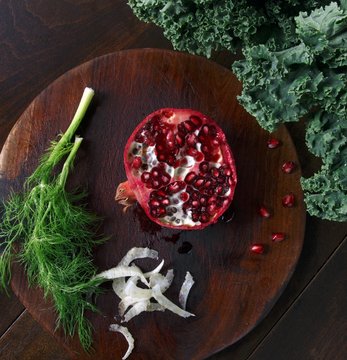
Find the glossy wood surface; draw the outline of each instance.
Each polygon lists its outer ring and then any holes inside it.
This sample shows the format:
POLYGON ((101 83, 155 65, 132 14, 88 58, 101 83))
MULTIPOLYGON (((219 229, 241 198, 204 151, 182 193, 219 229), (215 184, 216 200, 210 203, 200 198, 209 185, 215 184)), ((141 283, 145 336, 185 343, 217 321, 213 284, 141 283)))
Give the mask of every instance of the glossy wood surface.
MULTIPOLYGON (((12 126, 36 95, 61 74, 86 60, 120 49, 147 47, 172 48, 163 37, 160 30, 150 25, 142 23, 133 16, 125 1, 115 0, 53 0, 48 3, 40 0, 18 1, 0 1, 0 141, 2 145, 12 126)), ((347 230, 346 224, 333 223, 309 217, 307 221, 304 246, 296 271, 284 292, 266 318, 257 325, 254 330, 232 346, 211 357, 211 359, 248 359, 267 359, 270 353, 272 358, 283 359, 292 359, 292 353, 284 351, 278 339, 277 325, 280 319, 287 319, 280 322, 288 348, 296 349, 297 359, 312 359, 329 358, 329 354, 334 354, 334 359, 343 359, 347 356, 342 340, 345 333, 341 324, 347 318, 345 303, 338 284, 346 284, 346 262, 340 254, 347 230), (306 331, 301 335, 311 341, 298 341, 296 329, 286 324, 299 318, 306 331), (321 316, 313 322, 308 313, 325 300, 334 304, 333 308, 326 307, 320 308, 321 316), (321 278, 332 284, 328 292, 318 292, 310 291, 321 278), (333 323, 340 323, 333 331, 325 332, 323 337, 309 334, 328 328, 333 323), (328 270, 327 261, 336 265, 334 274, 328 270)), ((0 299, 1 309, 1 322, 0 357, 6 359, 68 359, 70 355, 35 322, 15 297, 8 298, 2 294, 0 299)), ((311 175, 320 163, 307 152, 304 142, 304 123, 297 123, 288 127, 296 146, 304 175, 311 175)), ((213 59, 227 68, 235 57, 221 53, 214 55, 213 59)))
MULTIPOLYGON (((280 164, 289 159, 298 164, 294 147, 285 128, 280 129, 275 135, 282 144, 276 149, 269 149, 266 144, 269 137, 235 100, 241 86, 233 74, 221 66, 201 58, 170 51, 145 49, 119 52, 93 60, 66 73, 40 94, 22 115, 9 135, 0 157, 3 190, 12 188, 19 189, 24 179, 37 165, 40 155, 56 135, 67 127, 84 87, 91 86, 96 92, 95 103, 78 133, 85 139, 68 186, 75 184, 88 188, 90 208, 105 219, 101 231, 111 239, 104 245, 96 249, 95 262, 101 271, 114 266, 132 246, 152 246, 166 261, 166 268, 174 268, 176 275, 174 285, 170 290, 171 296, 177 295, 186 271, 191 271, 197 283, 190 299, 190 310, 196 314, 196 318, 180 319, 170 314, 147 314, 130 322, 128 327, 137 339, 133 358, 201 359, 238 340, 266 315, 286 284, 293 271, 302 247, 304 231, 305 214, 299 180, 301 175, 299 167, 291 174, 283 174, 280 164), (117 184, 124 180, 123 149, 128 137, 144 115, 163 107, 196 108, 215 119, 224 130, 235 157, 239 182, 233 203, 235 215, 231 222, 222 222, 200 231, 180 231, 161 228, 150 222, 138 206, 124 214, 121 207, 113 201, 117 184), (290 191, 297 197, 294 208, 283 208, 281 198, 290 191), (259 204, 266 204, 274 214, 270 219, 264 219, 258 213, 259 204), (265 244, 265 255, 253 254, 249 248, 255 243, 265 244), (271 234, 278 231, 286 233, 286 240, 280 243, 271 241, 271 234), (188 242, 194 247, 189 254, 182 254, 178 251, 184 242, 188 242), (175 235, 179 240, 169 242, 175 235)), ((110 334, 108 328, 115 315, 116 296, 109 290, 97 300, 103 316, 91 315, 95 333, 94 358, 109 359, 120 356, 124 350, 120 335, 110 334)), ((53 334, 55 327, 51 305, 44 302, 40 290, 27 288, 25 271, 15 266, 12 284, 15 293, 37 321, 53 334)), ((66 341, 60 331, 54 333, 64 343, 71 354, 79 350, 75 342, 66 341)))

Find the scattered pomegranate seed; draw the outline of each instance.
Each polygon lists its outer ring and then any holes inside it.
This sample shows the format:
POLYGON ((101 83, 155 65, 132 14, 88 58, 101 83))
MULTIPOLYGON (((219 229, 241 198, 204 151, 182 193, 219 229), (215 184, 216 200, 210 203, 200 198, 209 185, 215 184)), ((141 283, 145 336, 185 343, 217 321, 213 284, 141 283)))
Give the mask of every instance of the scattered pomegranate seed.
POLYGON ((289 161, 285 162, 282 166, 282 171, 287 174, 288 174, 292 173, 295 168, 295 163, 292 161, 289 161))
POLYGON ((250 250, 254 253, 259 254, 263 254, 265 250, 265 248, 263 244, 254 244, 252 245, 250 250))
POLYGON ((269 218, 271 214, 270 213, 268 209, 264 206, 261 206, 259 209, 259 213, 261 217, 268 218, 269 218))
POLYGON ((280 144, 280 141, 279 140, 275 138, 272 138, 268 140, 267 145, 268 148, 273 149, 277 148, 280 144))
POLYGON ((281 232, 276 232, 278 233, 272 233, 272 241, 276 242, 280 242, 284 240, 286 236, 285 235, 285 234, 281 232))
POLYGON ((295 198, 293 193, 290 193, 286 195, 282 198, 282 205, 285 207, 289 207, 287 208, 293 207, 295 202, 295 198))

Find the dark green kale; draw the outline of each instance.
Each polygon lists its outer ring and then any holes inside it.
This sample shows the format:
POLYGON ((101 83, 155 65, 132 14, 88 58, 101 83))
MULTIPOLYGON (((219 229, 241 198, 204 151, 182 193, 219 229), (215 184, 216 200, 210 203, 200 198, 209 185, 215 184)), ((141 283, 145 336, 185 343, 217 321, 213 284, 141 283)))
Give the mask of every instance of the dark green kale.
POLYGON ((304 2, 299 0, 269 0, 263 1, 239 0, 220 1, 210 0, 179 0, 175 1, 157 0, 129 0, 128 3, 137 17, 143 21, 153 23, 163 28, 164 34, 172 43, 175 49, 205 56, 210 57, 212 51, 227 50, 234 52, 237 48, 248 45, 270 42, 276 50, 291 45, 297 41, 295 30, 294 17, 301 11, 309 11, 320 4, 329 3, 325 0, 308 0, 304 2))
POLYGON ((347 118, 347 10, 334 2, 324 8, 315 9, 311 14, 300 13, 295 19, 299 43, 282 51, 273 51, 264 45, 248 47, 244 49, 245 60, 234 63, 233 69, 243 84, 243 91, 239 100, 246 110, 256 117, 260 125, 271 132, 281 123, 299 120, 302 116, 310 114, 313 110, 318 111, 307 127, 307 144, 312 153, 322 158, 323 165, 321 171, 310 178, 301 180, 309 213, 327 219, 341 221, 347 221, 347 188, 346 184, 347 172, 346 128, 347 118))

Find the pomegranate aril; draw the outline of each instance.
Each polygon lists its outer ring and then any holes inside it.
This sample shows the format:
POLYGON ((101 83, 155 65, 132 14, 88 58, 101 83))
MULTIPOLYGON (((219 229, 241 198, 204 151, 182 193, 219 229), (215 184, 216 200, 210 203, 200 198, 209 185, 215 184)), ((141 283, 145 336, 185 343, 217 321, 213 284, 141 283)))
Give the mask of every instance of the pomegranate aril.
POLYGON ((208 214, 204 213, 202 215, 201 213, 200 220, 202 223, 207 223, 209 221, 210 217, 208 214))
POLYGON ((189 194, 186 192, 182 192, 180 195, 180 199, 184 202, 188 200, 189 198, 189 194))
POLYGON ((232 173, 230 168, 224 165, 223 164, 220 168, 220 170, 222 173, 223 174, 226 176, 231 176, 232 173))
POLYGON ((197 142, 197 137, 194 133, 192 134, 188 134, 186 137, 186 141, 189 146, 194 147, 196 146, 197 142))
POLYGON ((181 190, 185 187, 185 183, 181 181, 176 181, 168 185, 168 191, 173 194, 174 193, 176 193, 181 190))
POLYGON ((208 204, 207 210, 210 215, 214 215, 217 210, 216 204, 210 204, 209 206, 208 204))
POLYGON ((152 207, 159 207, 160 205, 160 204, 158 200, 152 199, 151 201, 150 199, 149 205, 152 207))
POLYGON ((167 118, 168 118, 172 117, 174 113, 172 112, 174 111, 167 110, 163 112, 163 115, 167 118))
POLYGON ((221 195, 223 191, 223 187, 222 186, 218 186, 215 191, 216 191, 217 194, 221 195))
POLYGON ((132 167, 137 170, 138 169, 141 167, 142 163, 142 161, 140 157, 135 157, 132 163, 132 167))
POLYGON ((196 181, 195 179, 194 186, 197 188, 203 187, 202 186, 205 182, 206 181, 202 178, 198 178, 196 181))
POLYGON ((187 120, 183 122, 183 124, 187 131, 190 132, 194 131, 196 128, 196 127, 192 121, 191 120, 187 120))
POLYGON ((197 162, 200 162, 204 160, 204 157, 203 153, 199 152, 197 152, 197 153, 194 157, 197 162))
POLYGON ((196 208, 199 207, 199 201, 197 200, 193 200, 192 203, 192 207, 196 208))
POLYGON ((196 128, 200 127, 202 123, 202 120, 200 119, 201 118, 195 115, 191 115, 190 118, 191 122, 195 125, 196 128))
POLYGON ((282 232, 275 232, 277 233, 272 233, 272 237, 271 235, 272 241, 277 242, 283 241, 285 238, 285 234, 282 232))
POLYGON ((141 176, 141 181, 145 183, 148 183, 151 179, 151 173, 147 172, 143 172, 141 176))
POLYGON ((215 196, 211 196, 208 200, 208 204, 215 204, 217 199, 217 197, 215 196))
POLYGON ((271 214, 270 215, 270 211, 264 206, 261 206, 259 209, 259 213, 261 217, 268 218, 269 218, 271 214))
POLYGON ((214 148, 218 148, 219 147, 219 143, 218 139, 213 139, 211 142, 212 147, 214 148))
POLYGON ((189 147, 186 152, 187 154, 188 155, 193 157, 197 155, 198 151, 199 150, 194 149, 196 148, 189 147))
POLYGON ((188 132, 184 125, 183 124, 182 122, 181 124, 180 124, 177 126, 178 132, 181 136, 185 136, 188 132))
POLYGON ((209 147, 207 145, 203 145, 201 148, 201 151, 204 153, 202 154, 209 155, 210 151, 209 147))
POLYGON ((185 141, 184 137, 183 137, 179 134, 177 133, 175 136, 176 144, 181 147, 184 145, 185 141))
POLYGON ((167 198, 166 198, 162 200, 161 203, 161 204, 165 206, 170 205, 170 200, 167 198))
POLYGON ((203 196, 203 197, 200 198, 200 204, 202 205, 206 205, 207 201, 207 198, 203 196))
POLYGON ((282 171, 287 174, 289 174, 293 172, 295 168, 295 163, 292 161, 289 161, 285 162, 282 166, 282 171))
POLYGON ((209 170, 209 166, 208 162, 204 161, 205 162, 201 162, 199 165, 199 169, 201 173, 207 173, 209 170))
POLYGON ((165 161, 166 159, 166 158, 165 154, 158 154, 157 157, 159 161, 165 161))
POLYGON ((157 180, 153 180, 151 183, 152 188, 154 189, 158 189, 161 185, 159 181, 157 180))
POLYGON ((192 219, 194 222, 198 222, 199 221, 199 217, 200 217, 198 213, 197 212, 193 212, 192 215, 192 219))
POLYGON ((162 190, 158 190, 157 192, 157 196, 161 198, 164 198, 168 195, 162 190))
POLYGON ((271 149, 275 149, 275 148, 279 147, 280 143, 280 141, 278 139, 274 138, 270 138, 267 142, 267 147, 271 149))
POLYGON ((210 172, 213 177, 218 178, 220 174, 220 173, 219 169, 218 169, 214 167, 212 167, 210 172))
POLYGON ((201 133, 205 135, 208 135, 209 131, 209 127, 206 125, 204 125, 201 129, 201 133))
POLYGON ((164 173, 161 177, 160 179, 162 184, 165 185, 169 184, 169 183, 171 179, 170 175, 166 173, 164 173))
POLYGON ((265 248, 263 244, 253 244, 250 249, 253 253, 259 254, 263 254, 265 250, 265 248))
POLYGON ((159 207, 158 210, 159 216, 161 217, 166 215, 166 209, 163 207, 159 207))
POLYGON ((282 198, 282 204, 284 207, 288 207, 289 208, 294 206, 295 202, 295 197, 293 193, 290 193, 286 195, 282 198))

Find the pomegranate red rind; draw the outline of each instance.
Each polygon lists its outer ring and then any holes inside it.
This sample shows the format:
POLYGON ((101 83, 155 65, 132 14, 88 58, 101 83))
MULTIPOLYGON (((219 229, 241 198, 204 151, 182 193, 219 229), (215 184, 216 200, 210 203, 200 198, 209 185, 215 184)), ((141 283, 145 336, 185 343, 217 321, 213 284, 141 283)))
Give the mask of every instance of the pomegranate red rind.
POLYGON ((123 183, 118 187, 116 199, 123 205, 128 206, 136 199, 142 207, 150 219, 162 226, 166 227, 184 229, 201 229, 215 222, 229 206, 233 198, 237 179, 234 159, 224 133, 214 120, 197 111, 189 109, 176 109, 168 108, 159 110, 149 115, 137 126, 127 142, 124 152, 124 162, 128 182, 123 183))

